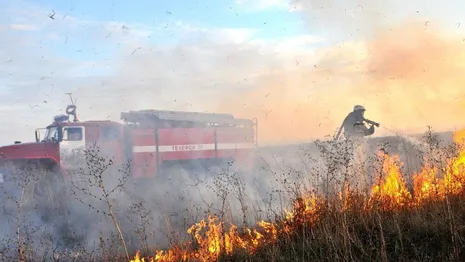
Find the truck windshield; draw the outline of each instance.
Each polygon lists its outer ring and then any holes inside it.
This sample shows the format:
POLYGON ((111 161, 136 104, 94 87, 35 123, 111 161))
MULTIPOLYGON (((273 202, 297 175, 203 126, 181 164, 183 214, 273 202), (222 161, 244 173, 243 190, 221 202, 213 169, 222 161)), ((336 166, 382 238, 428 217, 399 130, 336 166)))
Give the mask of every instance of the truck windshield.
POLYGON ((47 127, 44 137, 43 141, 58 141, 58 127, 56 126, 49 126, 51 127, 47 127))

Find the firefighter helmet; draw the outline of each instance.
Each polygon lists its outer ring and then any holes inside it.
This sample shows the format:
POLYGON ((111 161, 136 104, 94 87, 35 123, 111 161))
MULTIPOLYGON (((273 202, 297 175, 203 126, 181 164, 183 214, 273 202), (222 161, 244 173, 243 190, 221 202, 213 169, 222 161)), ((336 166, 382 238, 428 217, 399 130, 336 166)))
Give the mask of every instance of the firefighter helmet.
POLYGON ((361 110, 365 111, 366 110, 364 106, 360 105, 355 105, 353 111, 361 110))

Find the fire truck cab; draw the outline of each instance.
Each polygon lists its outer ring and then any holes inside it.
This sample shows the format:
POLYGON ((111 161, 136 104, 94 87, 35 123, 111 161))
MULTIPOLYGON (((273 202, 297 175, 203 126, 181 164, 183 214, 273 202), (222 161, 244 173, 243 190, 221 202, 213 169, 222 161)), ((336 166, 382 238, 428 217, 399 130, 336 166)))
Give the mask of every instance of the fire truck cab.
POLYGON ((43 154, 53 158, 53 161, 58 164, 63 171, 75 169, 83 166, 85 160, 84 155, 86 150, 97 146, 100 154, 104 154, 104 156, 110 158, 117 163, 123 161, 123 151, 125 145, 121 143, 124 139, 124 126, 120 123, 109 121, 99 121, 71 122, 63 121, 64 117, 55 117, 54 123, 43 129, 36 129, 36 143, 42 144, 49 149, 43 154), (43 133, 43 138, 40 134, 43 133))

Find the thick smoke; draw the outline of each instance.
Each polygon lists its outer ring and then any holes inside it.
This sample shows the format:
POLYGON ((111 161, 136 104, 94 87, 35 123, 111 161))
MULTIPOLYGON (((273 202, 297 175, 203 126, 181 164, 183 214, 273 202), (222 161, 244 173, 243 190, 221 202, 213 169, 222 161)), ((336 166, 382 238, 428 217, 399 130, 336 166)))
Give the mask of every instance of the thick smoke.
MULTIPOLYGON (((448 130, 464 126, 456 121, 462 118, 465 107, 465 99, 463 85, 463 73, 465 66, 462 61, 465 50, 463 35, 457 29, 459 23, 439 24, 434 16, 421 17, 417 14, 432 10, 418 5, 393 3, 381 4, 368 1, 319 1, 296 1, 297 10, 303 13, 310 28, 319 33, 323 30, 330 35, 327 46, 317 50, 313 56, 296 57, 295 67, 278 70, 274 70, 262 76, 256 84, 259 88, 252 91, 245 91, 238 95, 225 97, 220 109, 224 111, 228 110, 245 117, 258 117, 260 125, 259 134, 261 143, 272 143, 303 140, 332 135, 355 104, 364 104, 367 108, 366 117, 379 122, 385 127, 405 133, 423 132, 428 124, 439 130, 448 130)), ((383 129, 379 129, 376 134, 393 134, 383 129)))
MULTIPOLYGON (((234 172, 230 167, 210 167, 198 165, 188 169, 177 167, 165 170, 158 179, 134 180, 125 163, 112 164, 102 152, 89 151, 86 160, 88 165, 80 165, 81 169, 71 174, 69 187, 59 184, 50 184, 50 179, 44 187, 37 183, 43 171, 28 167, 6 176, 8 183, 1 183, 2 203, 1 221, 4 229, 0 235, 2 240, 0 248, 4 257, 18 257, 18 246, 24 249, 24 257, 79 256, 83 259, 97 258, 106 255, 124 254, 123 245, 119 236, 118 229, 122 234, 131 255, 139 248, 148 253, 156 248, 166 248, 178 241, 186 240, 188 228, 210 214, 221 217, 224 221, 240 225, 254 225, 257 219, 273 218, 273 214, 278 213, 289 201, 291 194, 286 192, 277 195, 273 190, 283 190, 273 179, 282 179, 279 174, 274 175, 268 167, 253 173, 234 172), (45 197, 52 192, 62 192, 51 201, 45 197), (34 197, 33 184, 43 198, 34 197), (278 207, 275 199, 279 195, 281 202, 278 207), (28 199, 21 199, 22 193, 26 195, 28 199), (22 244, 18 245, 18 239, 22 244)), ((286 167, 281 167, 281 172, 285 171, 286 167)))

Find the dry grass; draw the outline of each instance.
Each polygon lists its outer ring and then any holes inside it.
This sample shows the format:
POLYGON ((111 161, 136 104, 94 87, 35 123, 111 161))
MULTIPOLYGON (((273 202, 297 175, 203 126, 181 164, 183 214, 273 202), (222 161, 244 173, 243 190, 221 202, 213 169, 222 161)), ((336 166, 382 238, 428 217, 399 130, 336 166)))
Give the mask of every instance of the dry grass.
POLYGON ((337 209, 323 205, 318 207, 317 220, 311 224, 303 224, 299 221, 289 225, 294 229, 287 234, 281 234, 276 243, 266 245, 257 250, 253 255, 237 252, 222 259, 222 261, 465 261, 465 206, 464 201, 465 195, 451 197, 446 201, 433 202, 414 209, 378 210, 373 210, 369 212, 360 212, 359 198, 355 197, 349 209, 343 212, 337 209))
MULTIPOLYGON (((366 208, 370 188, 343 190, 345 183, 357 181, 361 172, 369 171, 371 184, 381 174, 379 162, 375 158, 367 162, 370 166, 362 169, 350 165, 351 154, 346 146, 317 141, 316 146, 320 157, 315 159, 314 152, 299 152, 299 159, 288 166, 267 160, 259 174, 259 181, 235 172, 225 171, 204 181, 185 176, 179 181, 165 181, 161 184, 133 185, 128 178, 127 166, 111 167, 112 163, 89 153, 88 163, 93 163, 93 168, 81 171, 81 183, 74 183, 69 195, 73 197, 68 214, 58 214, 54 218, 39 216, 37 210, 21 203, 25 194, 7 198, 14 199, 2 227, 6 229, 0 247, 0 261, 126 261, 140 250, 142 256, 153 257, 157 250, 170 250, 177 256, 176 262, 184 255, 195 261, 223 261, 465 261, 465 255, 465 195, 463 191, 448 195, 444 199, 424 201, 421 205, 387 208, 384 198, 381 202, 370 202, 370 208, 366 208), (218 217, 219 221, 201 228, 197 237, 186 232, 191 226, 210 216, 218 217), (230 250, 227 243, 232 236, 249 242, 243 245, 236 243, 230 250), (317 194, 319 198, 309 206, 309 193, 317 194), (230 223, 237 225, 237 235, 231 235, 230 223), (247 229, 258 230, 264 237, 257 240, 256 232, 248 233, 247 229), (256 222, 264 220, 272 227, 256 226, 256 222), (207 246, 216 243, 216 252, 207 246), (290 210, 293 217, 286 217, 286 210, 290 210), (115 180, 114 173, 122 174, 115 180), (196 253, 199 259, 192 259, 196 253), (209 231, 214 227, 217 232, 209 231)), ((402 169, 407 175, 418 170, 420 158, 441 167, 448 158, 457 155, 457 147, 441 145, 431 129, 425 133, 423 147, 404 142, 404 149, 409 146, 407 157, 403 156, 403 162, 408 164, 402 169)), ((407 188, 413 190, 412 176, 405 176, 407 188)), ((381 148, 388 149, 388 144, 380 144, 372 153, 381 148)), ((22 188, 31 181, 22 178, 22 188)))

